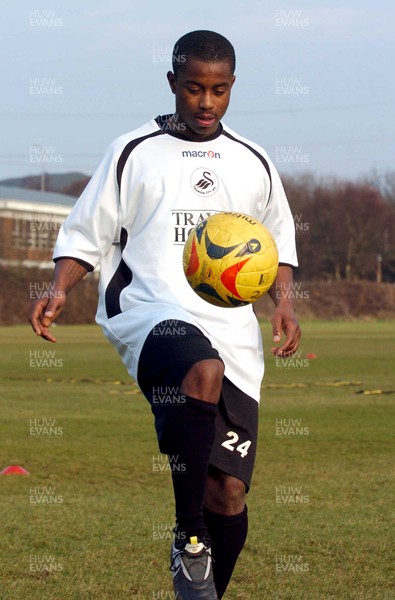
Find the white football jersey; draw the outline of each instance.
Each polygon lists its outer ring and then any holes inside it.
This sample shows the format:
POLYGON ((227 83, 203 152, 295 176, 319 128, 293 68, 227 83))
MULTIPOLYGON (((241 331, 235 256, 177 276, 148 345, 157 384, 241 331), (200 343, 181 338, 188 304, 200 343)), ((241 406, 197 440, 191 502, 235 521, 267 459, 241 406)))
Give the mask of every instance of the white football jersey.
POLYGON ((236 211, 248 214, 264 223, 274 236, 278 247, 280 263, 297 266, 293 218, 277 171, 262 148, 237 134, 224 125, 209 139, 200 142, 190 141, 161 127, 165 117, 158 117, 140 128, 117 139, 113 142, 86 188, 60 230, 54 253, 54 260, 64 257, 74 258, 91 270, 100 264, 99 301, 96 319, 120 354, 130 374, 136 379, 139 355, 148 333, 161 321, 169 321, 176 332, 178 319, 196 325, 210 340, 225 363, 225 375, 240 389, 258 401, 264 368, 260 329, 251 305, 234 308, 215 307, 197 296, 187 282, 183 271, 182 256, 184 244, 190 230, 212 213, 226 211, 236 211))

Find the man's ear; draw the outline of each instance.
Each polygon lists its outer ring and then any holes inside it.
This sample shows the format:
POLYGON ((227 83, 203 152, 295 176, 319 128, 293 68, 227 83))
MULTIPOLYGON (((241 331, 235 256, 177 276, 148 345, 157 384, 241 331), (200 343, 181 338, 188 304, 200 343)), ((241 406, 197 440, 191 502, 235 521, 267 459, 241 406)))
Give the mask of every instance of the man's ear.
POLYGON ((171 90, 174 95, 176 91, 176 78, 174 74, 170 70, 167 74, 167 77, 171 90))

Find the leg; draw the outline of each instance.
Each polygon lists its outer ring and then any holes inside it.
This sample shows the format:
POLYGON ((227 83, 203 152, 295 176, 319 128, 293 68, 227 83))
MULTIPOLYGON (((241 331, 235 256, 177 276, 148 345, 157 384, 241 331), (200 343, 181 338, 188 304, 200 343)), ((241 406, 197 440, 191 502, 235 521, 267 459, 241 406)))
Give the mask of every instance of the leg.
POLYGON ((258 423, 258 405, 256 401, 245 394, 224 377, 216 422, 216 435, 211 456, 204 501, 205 507, 204 512, 205 520, 212 543, 213 571, 218 597, 221 598, 225 592, 239 555, 244 545, 248 529, 248 515, 245 500, 250 484, 255 460, 258 423))
POLYGON ((172 446, 177 448, 177 459, 185 469, 184 475, 172 474, 177 522, 171 556, 171 569, 173 573, 173 584, 175 596, 183 600, 217 599, 211 555, 211 543, 205 522, 203 510, 203 502, 211 452, 215 436, 215 422, 224 369, 222 362, 215 359, 207 359, 194 364, 183 379, 179 391, 186 399, 185 407, 171 415, 172 426, 178 422, 176 429, 172 429, 172 446))
POLYGON ((226 474, 215 468, 211 468, 207 480, 204 501, 205 506, 210 512, 220 514, 226 516, 231 516, 239 514, 244 510, 246 498, 245 485, 240 479, 226 474))
POLYGON ((210 457, 215 434, 215 420, 217 412, 217 404, 220 394, 224 369, 223 363, 215 359, 208 359, 197 362, 193 365, 184 378, 180 387, 180 394, 186 398, 185 405, 171 409, 166 412, 168 434, 172 449, 173 461, 179 463, 180 468, 173 472, 173 482, 176 512, 178 541, 185 543, 193 534, 203 539, 207 534, 207 529, 204 522, 203 507, 203 500, 210 457))
POLYGON ((187 591, 191 583, 192 598, 216 598, 211 568, 211 552, 208 528, 219 542, 232 529, 228 544, 215 543, 219 553, 224 549, 225 559, 219 567, 216 584, 220 591, 225 589, 246 535, 246 507, 240 516, 237 511, 244 506, 244 490, 241 486, 249 487, 255 454, 257 403, 223 377, 224 367, 218 353, 198 329, 180 321, 178 330, 186 333, 178 336, 150 334, 140 355, 138 380, 143 393, 150 400, 161 452, 168 454, 171 465, 176 508, 177 525, 175 545, 172 550, 173 583, 181 598, 190 597, 187 591), (209 463, 234 476, 223 481, 218 475, 208 474, 209 463), (178 401, 161 404, 160 398, 155 395, 162 394, 169 390, 178 397, 178 401), (183 547, 193 535, 204 541, 190 555, 190 548, 183 547), (191 581, 182 573, 181 562, 188 571, 192 564, 196 577, 191 581), (208 504, 215 513, 207 509, 203 516, 203 502, 205 494, 208 504), (244 537, 240 533, 243 526, 245 532, 244 537), (241 523, 237 534, 235 526, 241 523), (236 538, 243 538, 241 543, 236 538))
POLYGON ((171 466, 176 508, 178 546, 186 542, 190 536, 204 537, 207 533, 203 515, 203 499, 209 461, 215 434, 215 423, 224 370, 224 366, 217 352, 199 329, 184 322, 178 322, 177 335, 167 333, 172 328, 158 327, 151 332, 145 343, 140 356, 138 378, 141 389, 151 403, 161 452, 168 455, 171 466), (178 398, 175 402, 161 402, 161 394, 165 395, 167 390, 171 390, 170 396, 178 398))
POLYGON ((245 503, 245 484, 241 480, 223 473, 216 469, 210 468, 206 484, 205 501, 205 517, 212 543, 213 571, 218 598, 222 598, 230 580, 237 560, 246 540, 248 528, 248 520, 247 507, 245 503))
POLYGON ((205 359, 194 364, 183 379, 180 389, 180 394, 185 394, 196 399, 216 404, 218 403, 219 398, 222 386, 222 382, 224 373, 224 367, 222 362, 216 359, 205 359))

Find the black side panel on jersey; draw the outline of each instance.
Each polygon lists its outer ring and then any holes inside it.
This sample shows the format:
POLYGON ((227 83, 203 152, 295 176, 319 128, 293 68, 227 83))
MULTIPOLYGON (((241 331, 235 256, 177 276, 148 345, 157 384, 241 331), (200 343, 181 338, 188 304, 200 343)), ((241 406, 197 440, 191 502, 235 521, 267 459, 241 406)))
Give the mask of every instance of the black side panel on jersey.
MULTIPOLYGON (((114 317, 122 312, 120 305, 120 297, 121 293, 131 282, 133 278, 133 273, 122 258, 113 276, 106 289, 105 296, 105 305, 108 318, 114 317)), ((118 160, 117 167, 117 181, 120 194, 122 174, 126 163, 131 153, 139 144, 145 140, 163 134, 161 130, 133 140, 128 143, 123 150, 118 160)), ((122 254, 128 239, 128 232, 122 227, 120 238, 120 248, 122 254)))
MULTIPOLYGON (((105 301, 107 316, 110 318, 122 312, 120 306, 120 297, 122 290, 130 284, 133 278, 133 274, 131 270, 124 261, 122 258, 114 274, 106 289, 105 296, 105 301)), ((128 238, 128 232, 123 228, 121 228, 120 243, 121 253, 122 253, 126 245, 128 238)))
POLYGON ((270 184, 270 188, 266 206, 269 202, 271 198, 272 188, 272 179, 270 170, 269 165, 266 159, 256 150, 247 143, 236 138, 226 131, 223 131, 222 135, 223 135, 236 142, 241 144, 251 151, 261 162, 267 173, 269 178, 270 184))
POLYGON ((117 167, 117 180, 119 191, 120 193, 121 187, 121 180, 123 171, 126 163, 131 153, 139 144, 147 139, 161 135, 163 135, 163 130, 159 130, 155 132, 135 139, 129 142, 125 147, 120 156, 118 160, 117 167))

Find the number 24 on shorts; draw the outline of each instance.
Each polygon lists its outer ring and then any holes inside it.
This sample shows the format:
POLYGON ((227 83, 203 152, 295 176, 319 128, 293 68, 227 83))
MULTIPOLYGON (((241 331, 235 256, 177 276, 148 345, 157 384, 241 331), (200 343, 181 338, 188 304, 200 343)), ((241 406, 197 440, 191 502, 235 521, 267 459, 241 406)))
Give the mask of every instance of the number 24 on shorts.
POLYGON ((240 452, 242 459, 247 455, 251 442, 250 440, 240 443, 235 449, 235 446, 239 440, 239 437, 237 433, 232 431, 228 431, 227 436, 232 439, 227 440, 220 445, 233 452, 236 448, 236 451, 240 452))

